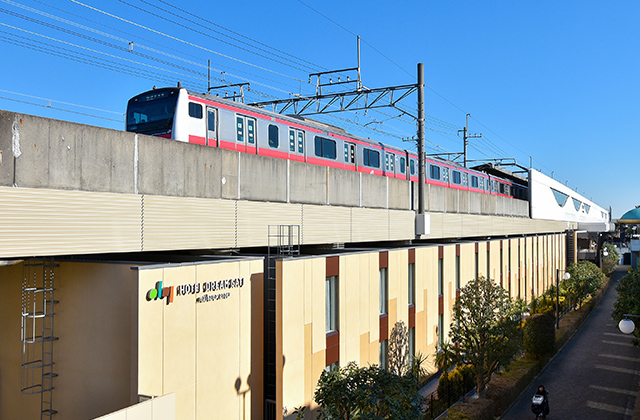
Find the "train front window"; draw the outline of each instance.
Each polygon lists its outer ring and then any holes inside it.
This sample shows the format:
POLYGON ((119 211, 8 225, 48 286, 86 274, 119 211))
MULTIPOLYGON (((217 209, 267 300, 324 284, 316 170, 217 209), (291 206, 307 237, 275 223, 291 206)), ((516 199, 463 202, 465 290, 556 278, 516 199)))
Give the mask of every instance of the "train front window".
POLYGON ((133 98, 129 101, 127 109, 127 131, 133 132, 152 133, 164 130, 170 130, 172 126, 178 97, 178 90, 163 89, 146 93, 133 98))

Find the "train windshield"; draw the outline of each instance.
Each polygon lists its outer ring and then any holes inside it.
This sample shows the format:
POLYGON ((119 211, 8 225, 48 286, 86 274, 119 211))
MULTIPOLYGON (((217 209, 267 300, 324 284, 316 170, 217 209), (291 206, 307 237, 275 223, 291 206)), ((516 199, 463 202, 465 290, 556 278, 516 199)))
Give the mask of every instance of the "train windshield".
POLYGON ((179 88, 165 88, 147 92, 137 96, 129 100, 127 108, 127 131, 155 135, 167 133, 171 132, 179 92, 179 88))

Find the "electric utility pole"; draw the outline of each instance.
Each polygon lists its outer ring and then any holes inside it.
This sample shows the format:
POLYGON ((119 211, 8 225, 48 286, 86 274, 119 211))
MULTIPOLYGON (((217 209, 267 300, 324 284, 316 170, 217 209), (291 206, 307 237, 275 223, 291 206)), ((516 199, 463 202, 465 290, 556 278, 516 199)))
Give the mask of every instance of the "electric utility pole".
POLYGON ((468 139, 471 138, 480 138, 482 137, 482 133, 478 134, 468 135, 468 118, 471 114, 466 114, 466 121, 465 126, 463 130, 459 130, 458 133, 463 132, 464 152, 463 150, 464 160, 464 167, 467 168, 467 153, 468 139))
POLYGON ((417 146, 418 152, 418 162, 419 160, 418 169, 418 214, 424 214, 424 190, 425 168, 424 137, 424 76, 423 63, 418 63, 417 88, 418 86, 418 116, 417 120, 418 124, 418 142, 417 146))

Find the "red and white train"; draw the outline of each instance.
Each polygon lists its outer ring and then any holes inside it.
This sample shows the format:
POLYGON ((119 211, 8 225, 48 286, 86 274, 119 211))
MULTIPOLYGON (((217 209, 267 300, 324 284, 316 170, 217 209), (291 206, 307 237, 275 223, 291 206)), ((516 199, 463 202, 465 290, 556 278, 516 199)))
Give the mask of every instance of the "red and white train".
MULTIPOLYGON (((128 101, 126 131, 162 137, 207 146, 337 168, 400 179, 418 181, 418 157, 416 153, 386 144, 354 136, 339 128, 319 122, 296 116, 286 116, 218 97, 189 91, 181 87, 171 87, 152 90, 135 96, 128 101)), ((489 174, 462 167, 447 161, 426 159, 426 183, 444 187, 528 200, 527 187, 489 174)))

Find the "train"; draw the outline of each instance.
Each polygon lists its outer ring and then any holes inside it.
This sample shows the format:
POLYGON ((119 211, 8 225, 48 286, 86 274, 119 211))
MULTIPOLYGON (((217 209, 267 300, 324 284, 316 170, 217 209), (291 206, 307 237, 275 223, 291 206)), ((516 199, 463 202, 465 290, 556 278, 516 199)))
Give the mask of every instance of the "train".
MULTIPOLYGON (((295 161, 404 180, 418 182, 418 155, 412 151, 352 135, 341 128, 299 116, 277 114, 264 109, 212 95, 194 92, 180 86, 158 88, 136 95, 128 101, 126 115, 126 131, 171 139, 211 147, 217 147, 239 152, 295 161)), ((522 200, 529 200, 527 183, 499 177, 489 173, 460 166, 453 162, 427 157, 425 163, 425 182, 432 185, 522 200)))

